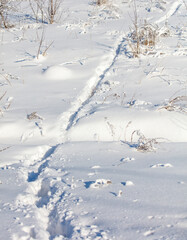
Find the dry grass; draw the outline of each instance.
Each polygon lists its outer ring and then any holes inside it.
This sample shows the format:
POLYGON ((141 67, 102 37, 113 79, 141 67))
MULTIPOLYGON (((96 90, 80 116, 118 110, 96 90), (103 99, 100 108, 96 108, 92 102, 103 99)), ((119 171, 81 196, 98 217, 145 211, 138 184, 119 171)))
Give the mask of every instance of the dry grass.
POLYGON ((112 101, 122 100, 121 101, 121 105, 123 105, 124 101, 125 96, 126 98, 126 93, 124 92, 123 91, 121 95, 117 93, 113 93, 108 95, 105 97, 104 98, 102 104, 104 104, 108 99, 112 99, 112 101))
MULTIPOLYGON (((1 96, 0 97, 0 103, 2 99, 3 99, 7 92, 6 92, 1 96)), ((3 117, 3 109, 2 111, 3 107, 1 108, 0 106, 0 112, 3 117)))
POLYGON ((9 26, 7 18, 7 13, 9 9, 9 2, 11 1, 4 0, 0 0, 0 26, 6 28, 10 27, 9 26))
POLYGON ((154 26, 150 24, 145 21, 143 25, 141 26, 139 26, 135 21, 133 24, 134 26, 128 38, 129 46, 131 50, 133 57, 139 57, 140 54, 144 54, 144 55, 152 51, 153 51, 154 48, 157 42, 158 32, 157 26, 154 26))
POLYGON ((48 23, 52 24, 59 21, 59 20, 61 16, 61 8, 62 0, 29 0, 30 7, 36 20, 36 22, 48 23))
POLYGON ((115 126, 110 122, 109 121, 107 117, 105 117, 105 120, 108 127, 111 135, 114 141, 115 137, 115 126))
POLYGON ((100 6, 105 4, 109 1, 107 0, 97 0, 96 3, 96 5, 100 6))
POLYGON ((53 40, 49 45, 48 45, 44 48, 43 47, 45 38, 44 28, 40 37, 39 36, 37 33, 37 37, 39 41, 39 44, 37 54, 37 58, 38 60, 40 55, 45 56, 47 55, 47 52, 54 42, 53 40), (43 48, 43 50, 41 50, 42 48, 43 48))
POLYGON ((139 130, 136 130, 132 133, 131 138, 131 144, 134 143, 134 139, 133 141, 135 134, 136 134, 138 138, 138 142, 137 140, 136 144, 133 144, 136 148, 138 151, 143 152, 151 152, 156 150, 155 145, 156 144, 158 144, 158 142, 156 138, 154 138, 150 139, 145 137, 139 130))
POLYGON ((0 72, 0 74, 7 82, 10 86, 12 86, 10 81, 9 78, 12 77, 11 75, 7 74, 1 74, 0 72))
POLYGON ((158 109, 166 109, 168 111, 176 111, 184 113, 187 113, 187 96, 178 96, 174 98, 169 101, 168 104, 158 109))
POLYGON ((0 0, 0 28, 6 28, 6 29, 10 28, 14 26, 13 24, 10 24, 9 19, 10 12, 13 11, 15 12, 16 10, 16 5, 14 1, 10 0, 0 0))
POLYGON ((30 120, 35 120, 40 119, 38 120, 43 120, 43 118, 36 113, 38 112, 32 112, 31 114, 27 114, 27 119, 30 120))
POLYGON ((157 41, 158 31, 158 27, 153 25, 149 23, 145 20, 143 24, 142 25, 142 20, 139 20, 137 10, 136 1, 134 0, 133 5, 134 3, 133 9, 134 7, 134 15, 132 19, 133 25, 132 29, 130 29, 130 33, 128 37, 128 41, 131 52, 133 57, 139 57, 140 54, 146 54, 154 49, 155 46, 157 41))

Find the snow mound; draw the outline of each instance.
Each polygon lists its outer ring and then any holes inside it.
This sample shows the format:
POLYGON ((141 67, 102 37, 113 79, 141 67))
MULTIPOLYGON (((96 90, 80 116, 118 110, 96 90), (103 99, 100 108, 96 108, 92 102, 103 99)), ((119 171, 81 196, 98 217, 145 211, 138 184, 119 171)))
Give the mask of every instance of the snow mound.
POLYGON ((44 73, 45 77, 47 80, 56 81, 62 81, 70 79, 72 76, 73 75, 71 70, 62 66, 58 65, 54 65, 56 66, 52 66, 48 68, 47 69, 44 73))
POLYGON ((170 112, 165 110, 155 111, 136 111, 132 109, 122 109, 118 107, 108 109, 96 112, 83 118, 78 121, 68 133, 69 140, 78 141, 117 141, 121 140, 126 141, 132 141, 132 136, 135 131, 138 130, 147 138, 152 139, 159 139, 164 141, 181 142, 187 142, 187 116, 176 112, 170 112))

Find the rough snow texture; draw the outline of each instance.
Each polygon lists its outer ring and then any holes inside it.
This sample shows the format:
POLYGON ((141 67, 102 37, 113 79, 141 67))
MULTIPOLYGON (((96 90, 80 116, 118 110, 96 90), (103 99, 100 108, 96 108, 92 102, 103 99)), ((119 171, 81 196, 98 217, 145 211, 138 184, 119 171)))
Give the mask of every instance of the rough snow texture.
POLYGON ((155 240, 187 240, 187 160, 187 69, 187 10, 184 1, 157 1, 135 0, 138 17, 138 26, 142 27, 146 20, 156 31, 156 46, 141 46, 141 53, 138 58, 133 58, 133 20, 135 7, 133 1, 113 0, 97 6, 96 1, 80 0, 63 0, 62 7, 63 15, 60 21, 52 25, 36 22, 26 0, 21 2, 18 11, 9 16, 9 21, 15 24, 11 29, 0 29, 0 75, 1 91, 0 102, 1 106, 0 143, 0 239, 27 240, 31 239, 46 240, 78 239, 155 240), (43 41, 38 55, 38 49, 43 34, 43 41), (47 54, 43 54, 48 47, 47 54))

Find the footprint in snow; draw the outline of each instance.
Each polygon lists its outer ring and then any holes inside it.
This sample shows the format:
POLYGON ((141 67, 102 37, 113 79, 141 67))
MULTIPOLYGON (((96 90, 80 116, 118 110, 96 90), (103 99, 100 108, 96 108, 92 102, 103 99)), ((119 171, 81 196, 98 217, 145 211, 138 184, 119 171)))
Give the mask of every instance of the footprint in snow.
POLYGON ((132 157, 133 158, 127 157, 126 158, 122 158, 120 159, 120 163, 117 164, 113 164, 113 166, 119 166, 119 165, 123 164, 134 161, 136 159, 132 157))
POLYGON ((122 190, 119 190, 118 194, 114 192, 109 192, 116 197, 121 197, 123 193, 122 190))
POLYGON ((127 186, 134 186, 134 183, 131 181, 127 181, 125 182, 121 182, 122 185, 127 186))
POLYGON ((95 181, 90 181, 84 182, 86 188, 99 188, 106 187, 112 183, 111 180, 107 179, 98 179, 95 181))
POLYGON ((166 164, 159 164, 149 166, 152 168, 170 168, 174 166, 169 163, 166 164))
MULTIPOLYGON (((134 183, 131 181, 127 181, 126 182, 122 182, 120 183, 124 186, 134 186, 134 183)), ((114 192, 109 192, 116 197, 121 197, 123 193, 122 189, 121 191, 120 189, 118 193, 114 192)))
POLYGON ((185 182, 183 181, 178 181, 178 184, 185 184, 185 182))

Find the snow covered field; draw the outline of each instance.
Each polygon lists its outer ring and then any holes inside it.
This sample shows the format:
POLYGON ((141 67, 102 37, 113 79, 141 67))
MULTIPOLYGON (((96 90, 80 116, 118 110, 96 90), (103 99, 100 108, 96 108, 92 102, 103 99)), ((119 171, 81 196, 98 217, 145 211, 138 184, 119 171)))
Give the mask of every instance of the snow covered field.
POLYGON ((27 240, 31 239, 46 240, 78 239, 155 240, 187 240, 187 55, 187 6, 184 0, 128 0, 109 0, 99 6, 94 0, 64 0, 61 5, 62 15, 55 24, 36 22, 28 1, 22 1, 18 7, 17 11, 10 14, 9 19, 10 23, 14 23, 14 27, 8 29, 0 28, 0 108, 1 112, 0 141, 0 240, 27 240))

